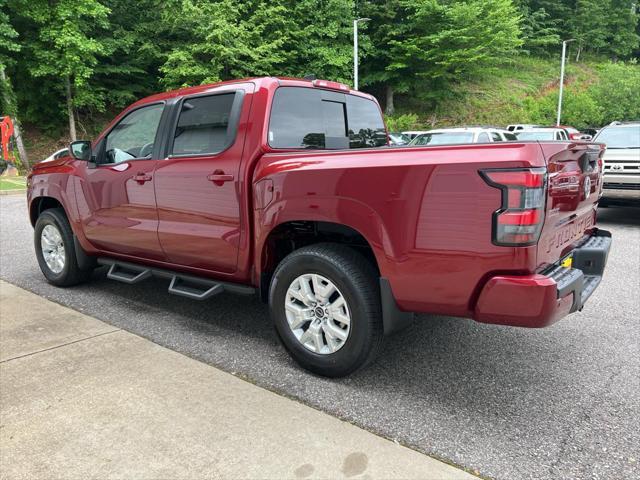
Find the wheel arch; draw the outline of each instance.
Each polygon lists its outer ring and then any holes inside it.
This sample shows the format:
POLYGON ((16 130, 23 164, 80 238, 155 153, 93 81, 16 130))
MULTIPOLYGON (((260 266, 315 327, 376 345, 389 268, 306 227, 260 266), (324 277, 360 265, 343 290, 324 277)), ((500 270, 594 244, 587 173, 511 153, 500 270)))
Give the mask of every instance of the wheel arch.
POLYGON ((338 223, 314 220, 298 220, 293 221, 282 222, 269 231, 259 249, 259 261, 256 266, 259 270, 259 289, 261 301, 267 302, 271 280, 278 264, 289 254, 301 248, 318 243, 335 243, 349 246, 356 250, 368 260, 375 270, 378 277, 384 329, 385 336, 403 329, 413 321, 414 313, 401 311, 396 303, 389 280, 385 277, 380 267, 378 256, 384 254, 382 249, 373 244, 356 229, 348 225, 338 223))
POLYGON ((258 250, 258 261, 256 266, 259 270, 261 298, 265 300, 271 278, 277 266, 286 256, 294 251, 306 246, 319 243, 335 243, 349 246, 358 251, 369 261, 380 276, 380 268, 374 248, 369 240, 359 231, 351 226, 335 222, 315 220, 288 220, 277 225, 267 232, 258 250))
POLYGON ((59 208, 63 210, 68 219, 69 216, 64 206, 60 200, 54 197, 50 196, 38 196, 33 199, 30 203, 29 210, 29 214, 31 225, 34 226, 37 220, 41 213, 48 209, 59 208))

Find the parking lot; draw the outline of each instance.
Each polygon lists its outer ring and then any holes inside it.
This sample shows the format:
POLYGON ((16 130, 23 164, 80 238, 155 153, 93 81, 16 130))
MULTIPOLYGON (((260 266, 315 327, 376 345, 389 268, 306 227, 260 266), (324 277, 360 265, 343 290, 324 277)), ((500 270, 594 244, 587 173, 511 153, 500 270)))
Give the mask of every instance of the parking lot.
POLYGON ((582 311, 547 329, 532 330, 483 325, 468 320, 422 315, 410 328, 388 339, 377 363, 350 378, 335 380, 314 377, 297 367, 278 343, 264 305, 246 297, 223 295, 201 303, 166 294, 166 282, 152 280, 134 287, 106 280, 104 270, 97 270, 91 283, 64 291, 46 284, 33 254, 32 229, 28 222, 24 196, 0 196, 0 277, 9 282, 246 379, 258 385, 296 399, 376 433, 484 476, 501 479, 524 478, 637 478, 640 474, 640 286, 640 210, 628 208, 602 208, 599 223, 614 234, 614 243, 603 283, 582 311))

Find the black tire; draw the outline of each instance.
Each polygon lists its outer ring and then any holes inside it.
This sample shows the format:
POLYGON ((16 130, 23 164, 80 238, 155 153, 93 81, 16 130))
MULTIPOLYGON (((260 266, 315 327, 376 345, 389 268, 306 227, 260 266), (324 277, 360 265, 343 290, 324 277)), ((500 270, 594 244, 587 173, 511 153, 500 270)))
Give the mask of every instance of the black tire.
POLYGON ((271 282, 269 294, 270 312, 280 339, 291 356, 304 368, 316 374, 328 377, 339 377, 348 375, 370 363, 376 356, 382 344, 383 330, 380 295, 377 273, 369 261, 357 251, 344 245, 324 243, 308 246, 295 251, 289 255, 278 265, 271 282), (307 349, 296 337, 289 326, 285 312, 285 304, 287 291, 294 280, 301 275, 310 273, 320 274, 332 282, 342 294, 348 305, 351 316, 350 331, 342 347, 333 353, 319 354, 307 349))
POLYGON ((41 270, 48 282, 54 285, 62 287, 69 287, 87 281, 91 275, 93 268, 85 269, 80 269, 78 265, 73 235, 70 225, 63 209, 57 208, 46 210, 40 214, 36 222, 34 232, 34 242, 37 260, 41 270), (51 270, 45 261, 42 249, 42 230, 48 225, 52 225, 57 228, 61 235, 64 247, 64 256, 65 260, 63 269, 57 273, 51 270))

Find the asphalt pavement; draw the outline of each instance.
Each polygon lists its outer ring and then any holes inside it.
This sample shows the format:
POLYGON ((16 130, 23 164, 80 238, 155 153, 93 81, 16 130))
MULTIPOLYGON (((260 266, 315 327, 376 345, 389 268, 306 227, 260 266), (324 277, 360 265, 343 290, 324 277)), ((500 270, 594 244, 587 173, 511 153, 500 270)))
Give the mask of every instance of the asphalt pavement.
POLYGON ((348 379, 332 380, 315 377, 298 368, 279 345, 264 305, 253 299, 226 294, 201 303, 166 294, 167 282, 152 280, 132 287, 105 279, 105 270, 97 270, 90 284, 62 290, 46 284, 33 254, 32 230, 28 220, 24 196, 0 196, 0 277, 7 281, 221 369, 425 453, 485 476, 500 479, 612 478, 640 478, 640 250, 640 210, 631 208, 602 208, 599 224, 613 232, 614 242, 604 280, 582 311, 547 329, 533 330, 477 324, 469 320, 423 315, 406 330, 388 339, 376 363, 348 379))

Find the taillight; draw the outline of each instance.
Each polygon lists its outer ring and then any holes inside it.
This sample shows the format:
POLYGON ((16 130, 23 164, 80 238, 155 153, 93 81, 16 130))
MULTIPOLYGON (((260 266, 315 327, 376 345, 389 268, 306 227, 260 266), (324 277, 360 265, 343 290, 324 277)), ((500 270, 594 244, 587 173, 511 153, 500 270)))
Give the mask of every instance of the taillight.
POLYGON ((502 246, 525 246, 537 243, 544 223, 544 216, 546 176, 546 168, 517 169, 491 169, 481 170, 480 174, 489 185, 502 191, 501 207, 493 213, 493 243, 502 246))

